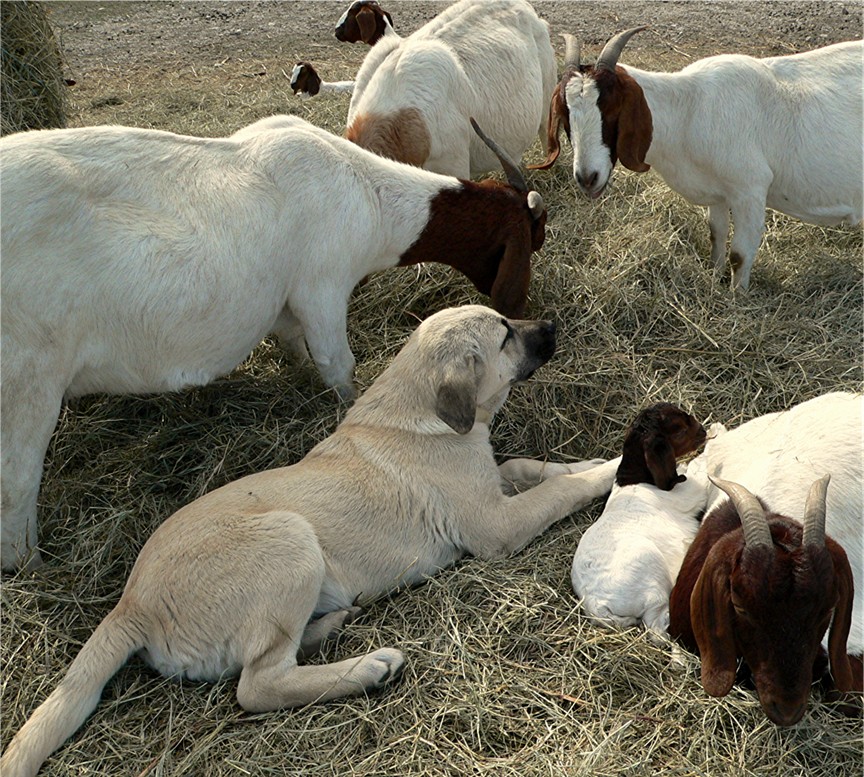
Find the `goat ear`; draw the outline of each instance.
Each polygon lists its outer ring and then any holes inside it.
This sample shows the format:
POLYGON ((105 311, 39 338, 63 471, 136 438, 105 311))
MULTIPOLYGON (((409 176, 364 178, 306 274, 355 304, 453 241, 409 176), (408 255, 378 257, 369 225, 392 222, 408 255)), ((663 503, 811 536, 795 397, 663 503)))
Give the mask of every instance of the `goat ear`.
POLYGON ((436 398, 436 415, 458 434, 467 434, 473 427, 476 414, 477 392, 477 381, 473 357, 466 357, 463 361, 449 363, 444 369, 442 380, 438 388, 436 398))
POLYGON ((547 158, 540 164, 527 165, 527 169, 548 169, 554 164, 560 153, 559 133, 563 122, 565 128, 569 133, 569 118, 566 113, 566 105, 561 96, 561 82, 556 86, 551 97, 547 125, 547 158))
POLYGON ((623 92, 623 100, 618 125, 617 152, 618 158, 625 167, 635 172, 646 172, 651 166, 645 163, 645 157, 650 146, 652 138, 653 124, 651 113, 641 88, 631 77, 622 74, 619 69, 618 80, 623 92))
POLYGON ((376 13, 367 7, 362 7, 355 17, 360 33, 360 37, 363 42, 368 43, 374 37, 377 26, 376 13))
POLYGON ((826 546, 831 554, 834 565, 835 577, 838 583, 838 598, 830 628, 828 642, 828 649, 831 673, 837 690, 844 693, 853 690, 852 672, 847 649, 847 640, 851 625, 854 591, 852 573, 846 554, 841 546, 829 538, 826 538, 826 546))
POLYGON ((664 436, 651 434, 645 437, 643 441, 643 451, 646 465, 654 480, 654 483, 660 490, 670 491, 676 483, 681 482, 684 478, 678 475, 674 451, 664 436))
MULTIPOLYGON (((532 243, 538 242, 536 238, 529 242, 526 235, 514 236, 506 244, 490 293, 492 306, 506 317, 518 319, 523 318, 530 284, 532 243)), ((545 225, 545 213, 541 218, 545 225)), ((538 241, 542 244, 542 238, 538 241)))
POLYGON ((701 679, 704 690, 710 695, 716 697, 725 696, 731 689, 736 676, 737 660, 732 628, 733 627, 731 598, 727 588, 729 573, 728 565, 721 564, 719 558, 712 558, 713 552, 707 558, 694 587, 690 600, 691 624, 701 657, 701 679))

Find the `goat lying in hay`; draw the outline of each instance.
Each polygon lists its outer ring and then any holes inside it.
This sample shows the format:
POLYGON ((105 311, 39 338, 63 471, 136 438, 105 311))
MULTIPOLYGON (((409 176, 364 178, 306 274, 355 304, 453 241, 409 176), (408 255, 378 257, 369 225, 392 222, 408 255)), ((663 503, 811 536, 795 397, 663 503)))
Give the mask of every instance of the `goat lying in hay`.
POLYGON ((82 648, 62 682, 25 723, 0 760, 3 777, 35 775, 41 763, 77 729, 97 706, 104 684, 136 652, 165 675, 212 681, 239 674, 237 699, 246 710, 259 711, 303 705, 375 689, 391 681, 403 666, 403 653, 390 647, 331 664, 298 666, 298 656, 316 652, 323 640, 357 614, 354 604, 360 594, 370 598, 423 580, 468 554, 491 560, 515 551, 554 523, 607 492, 614 478, 615 462, 548 479, 522 495, 505 497, 489 440, 489 423, 515 383, 527 379, 554 354, 556 329, 551 322, 509 321, 487 307, 467 306, 438 312, 421 324, 385 371, 347 413, 337 430, 296 465, 248 476, 205 495, 168 518, 143 547, 120 600, 82 648))
POLYGON ((820 659, 821 641, 830 623, 829 654, 832 684, 840 694, 862 691, 859 675, 856 687, 847 650, 853 600, 853 577, 844 548, 825 534, 826 496, 830 475, 813 483, 804 512, 803 524, 768 510, 759 499, 737 483, 711 478, 712 482, 731 497, 706 516, 684 560, 670 599, 670 635, 701 656, 701 682, 708 695, 725 696, 733 687, 739 657, 743 659, 752 675, 763 711, 776 725, 791 726, 804 716, 811 685, 824 668, 820 659))

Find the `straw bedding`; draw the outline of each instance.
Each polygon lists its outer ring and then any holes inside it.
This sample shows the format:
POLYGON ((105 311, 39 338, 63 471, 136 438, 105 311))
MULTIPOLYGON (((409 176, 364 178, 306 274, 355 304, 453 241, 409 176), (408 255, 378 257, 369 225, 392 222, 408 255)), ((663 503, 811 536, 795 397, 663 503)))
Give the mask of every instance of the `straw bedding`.
MULTIPOLYGON (((352 655, 382 646, 400 646, 409 660, 402 682, 382 694, 271 714, 248 715, 237 706, 231 680, 211 687, 159 679, 135 659, 110 682, 94 715, 44 766, 44 775, 563 775, 791 775, 835 777, 862 773, 861 723, 840 718, 815 690, 804 721, 787 731, 768 723, 752 690, 737 687, 724 699, 707 698, 698 680, 698 661, 636 630, 604 631, 581 618, 569 585, 569 565, 580 535, 602 509, 600 504, 567 519, 511 559, 488 564, 471 558, 417 588, 369 604, 366 614, 322 660, 352 655)), ((528 175, 550 209, 546 244, 535 260, 529 315, 556 318, 560 333, 558 354, 527 385, 517 388, 492 429, 499 454, 569 460, 617 455, 626 425, 641 408, 657 400, 677 402, 703 420, 733 425, 831 390, 862 388, 862 230, 814 228, 771 213, 748 294, 733 295, 708 265, 709 241, 704 212, 670 192, 658 177, 617 171, 613 190, 595 203, 577 194, 566 157, 556 169, 528 175)), ((5 576, 2 588, 2 744, 57 683, 84 640, 117 599, 141 545, 162 519, 193 498, 243 474, 295 462, 332 430, 345 411, 312 370, 300 370, 268 339, 234 373, 206 387, 158 397, 87 397, 64 409, 47 458, 40 504, 45 567, 31 576, 5 576)), ((135 70, 91 63, 71 102, 70 124, 125 123, 209 135, 226 134, 268 113, 292 111, 339 133, 348 105, 343 95, 296 102, 281 71, 300 55, 312 58, 331 79, 350 77, 364 52, 318 36, 305 52, 262 49, 258 58, 141 64, 135 70)), ((444 306, 483 301, 466 281, 445 267, 430 266, 385 272, 355 292, 348 313, 360 387, 371 384, 419 320, 444 306)), ((630 61, 643 66, 692 60, 653 39, 641 47, 634 38, 630 61)), ((528 161, 542 157, 538 143, 528 161)))

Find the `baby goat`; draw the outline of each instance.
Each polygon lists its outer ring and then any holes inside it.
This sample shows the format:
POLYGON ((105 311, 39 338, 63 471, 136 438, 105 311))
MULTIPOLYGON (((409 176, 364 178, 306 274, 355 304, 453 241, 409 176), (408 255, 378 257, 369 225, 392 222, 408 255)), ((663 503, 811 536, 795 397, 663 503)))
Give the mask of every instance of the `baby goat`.
POLYGON ((555 59, 546 22, 541 20, 526 0, 460 0, 404 40, 387 26, 385 34, 368 53, 358 73, 348 114, 346 137, 375 153, 441 173, 465 178, 497 168, 493 154, 469 132, 468 117, 473 116, 484 126, 495 126, 496 140, 517 161, 539 133, 545 142, 545 106, 556 80, 555 59))
POLYGON ((715 269, 724 269, 731 214, 734 230, 730 252, 733 288, 748 289, 752 265, 763 235, 766 206, 812 224, 860 223, 864 210, 862 202, 862 41, 844 42, 796 55, 758 59, 742 55, 721 55, 699 60, 677 73, 656 73, 616 65, 623 47, 639 27, 618 34, 607 43, 594 66, 580 64, 578 43, 569 35, 563 75, 551 98, 549 123, 549 156, 538 168, 550 168, 560 153, 558 134, 563 125, 574 151, 574 177, 587 196, 597 198, 608 184, 616 160, 635 172, 646 172, 652 165, 671 188, 693 203, 707 206, 715 269))
POLYGON ((601 516, 583 534, 573 560, 571 575, 572 584, 586 614, 600 621, 626 627, 644 623, 648 629, 664 634, 668 626, 669 594, 685 553, 698 529, 698 516, 704 510, 707 482, 701 478, 689 478, 677 472, 676 459, 697 449, 706 439, 705 429, 695 418, 669 403, 658 403, 641 412, 628 430, 614 486, 601 516))
POLYGON ((515 165, 502 157, 512 183, 461 181, 384 159, 295 117, 266 118, 228 138, 187 137, 161 131, 108 126, 25 132, 0 139, 3 189, 2 380, 2 565, 5 570, 28 560, 38 565, 36 504, 44 455, 64 397, 95 393, 148 393, 204 384, 234 368, 268 332, 274 332, 301 358, 307 358, 307 346, 325 382, 350 399, 354 361, 346 333, 347 302, 354 286, 370 272, 428 261, 444 262, 462 271, 506 315, 518 317, 524 312, 530 277, 530 255, 543 244, 546 214, 540 194, 529 192, 515 165))
POLYGON ((704 689, 710 696, 726 696, 735 681, 738 658, 742 658, 752 674, 763 711, 776 725, 791 726, 803 717, 820 652, 820 642, 830 623, 829 646, 830 669, 836 689, 843 694, 854 689, 847 647, 853 600, 853 578, 844 548, 825 534, 826 494, 830 476, 826 475, 812 484, 804 512, 803 524, 768 510, 763 502, 738 483, 711 478, 712 482, 731 497, 706 516, 684 560, 670 599, 670 634, 702 657, 701 676, 704 689))

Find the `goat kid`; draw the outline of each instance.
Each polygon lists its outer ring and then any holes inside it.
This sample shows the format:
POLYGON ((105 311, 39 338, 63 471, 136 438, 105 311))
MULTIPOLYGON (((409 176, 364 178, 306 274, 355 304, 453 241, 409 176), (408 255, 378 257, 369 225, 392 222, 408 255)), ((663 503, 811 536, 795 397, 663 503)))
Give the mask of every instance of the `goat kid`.
POLYGON ((735 681, 738 659, 742 657, 752 675, 762 708, 771 721, 780 726, 791 726, 803 718, 815 669, 820 670, 820 641, 831 623, 828 640, 831 675, 837 690, 842 693, 853 691, 853 678, 847 651, 853 596, 852 572, 844 549, 825 533, 826 495, 830 476, 826 475, 812 485, 804 511, 803 524, 767 509, 763 502, 738 483, 710 478, 730 499, 707 514, 684 560, 670 599, 670 635, 701 656, 701 685, 710 696, 726 696, 735 681))
POLYGON ((644 26, 621 32, 607 43, 594 66, 582 65, 577 40, 568 35, 564 74, 553 92, 549 109, 549 156, 533 168, 548 169, 560 155, 559 132, 563 126, 574 150, 573 174, 581 189, 593 199, 604 192, 617 159, 631 171, 646 172, 652 165, 674 191, 693 203, 707 206, 715 271, 724 270, 730 222, 735 224, 730 249, 733 288, 748 289, 752 266, 763 235, 766 206, 812 224, 860 223, 864 211, 861 182, 864 172, 862 145, 862 41, 849 41, 794 55, 759 59, 742 55, 719 55, 697 61, 677 73, 650 72, 616 64, 626 42, 644 26))
POLYGON ((530 278, 530 254, 542 245, 546 215, 540 195, 528 189, 512 161, 502 160, 515 184, 461 181, 386 160, 293 116, 263 119, 228 138, 187 137, 160 131, 111 126, 25 132, 0 139, 3 188, 2 383, 2 567, 37 566, 37 498, 44 455, 63 399, 96 392, 135 393, 171 391, 205 383, 232 370, 269 331, 275 333, 301 359, 308 358, 307 346, 325 382, 346 399, 352 397, 354 359, 346 335, 347 301, 354 286, 371 272, 428 261, 444 262, 464 272, 502 313, 518 317, 524 311, 530 278))
POLYGON ((546 132, 545 105, 556 79, 555 59, 546 22, 540 19, 526 0, 459 0, 409 37, 401 39, 388 24, 383 35, 368 53, 358 73, 348 113, 346 138, 381 155, 463 179, 495 169, 495 159, 467 128, 468 116, 474 116, 482 126, 495 126, 497 140, 510 157, 518 160, 538 134, 545 145, 546 132))
POLYGON ((694 451, 706 440, 705 428, 694 418, 671 403, 658 403, 642 411, 633 422, 626 435, 614 486, 601 515, 583 534, 574 556, 571 573, 572 586, 584 612, 594 620, 623 627, 635 626, 641 623, 654 632, 665 633, 669 623, 669 595, 685 554, 699 527, 699 517, 705 506, 707 482, 704 477, 691 477, 692 461, 686 476, 678 471, 675 460, 694 451))

